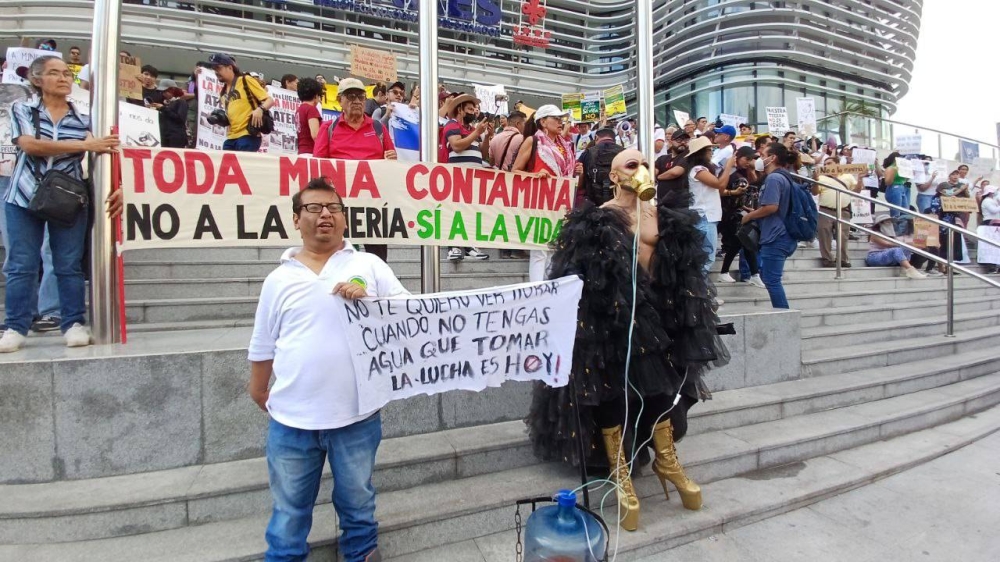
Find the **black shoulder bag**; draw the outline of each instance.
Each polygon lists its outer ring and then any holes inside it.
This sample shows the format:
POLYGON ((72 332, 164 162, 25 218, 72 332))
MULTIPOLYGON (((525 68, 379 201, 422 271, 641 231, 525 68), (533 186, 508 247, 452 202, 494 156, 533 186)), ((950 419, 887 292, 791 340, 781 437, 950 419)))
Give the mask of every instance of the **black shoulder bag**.
MULTIPOLYGON (((261 126, 259 129, 248 123, 247 129, 250 134, 254 136, 263 135, 268 135, 272 133, 274 129, 274 122, 272 116, 268 109, 261 108, 263 113, 261 126)), ((242 76, 244 89, 253 111, 261 106, 261 102, 254 96, 249 87, 247 81, 247 75, 242 76)))
MULTIPOLYGON (((36 160, 33 171, 37 184, 37 188, 29 203, 28 209, 37 216, 47 221, 63 227, 71 227, 81 217, 81 212, 89 206, 90 198, 90 190, 89 183, 61 171, 50 169, 43 176, 39 174, 40 159, 28 156, 36 160)), ((32 108, 32 119, 35 131, 35 139, 40 139, 40 114, 38 108, 32 108)))

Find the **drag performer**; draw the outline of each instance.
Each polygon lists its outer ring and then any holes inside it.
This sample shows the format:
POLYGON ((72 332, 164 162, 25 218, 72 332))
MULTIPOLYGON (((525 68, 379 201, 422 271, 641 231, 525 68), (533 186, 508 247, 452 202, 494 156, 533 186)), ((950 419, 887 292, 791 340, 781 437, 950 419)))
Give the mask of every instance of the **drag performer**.
POLYGON ((632 443, 645 441, 650 432, 655 455, 653 467, 669 500, 667 482, 674 484, 686 509, 701 509, 701 488, 685 475, 673 445, 687 430, 687 410, 700 399, 710 397, 700 377, 709 364, 720 366, 729 361, 728 353, 716 332, 718 319, 712 307, 714 293, 701 269, 707 257, 702 250, 702 235, 697 229, 698 216, 688 211, 684 193, 672 194, 656 208, 648 201, 656 188, 641 152, 628 148, 613 159, 610 177, 615 186, 615 198, 599 207, 586 203, 569 214, 556 242, 550 278, 578 274, 584 279, 570 385, 558 389, 536 382, 531 410, 526 421, 536 455, 549 461, 588 462, 579 458, 580 447, 590 455, 603 447, 610 467, 610 479, 617 484, 621 527, 631 531, 637 529, 640 503, 632 485, 628 460, 633 456, 632 443), (635 322, 629 334, 633 308, 633 273, 635 277, 635 322), (575 405, 579 407, 579 432, 575 405))

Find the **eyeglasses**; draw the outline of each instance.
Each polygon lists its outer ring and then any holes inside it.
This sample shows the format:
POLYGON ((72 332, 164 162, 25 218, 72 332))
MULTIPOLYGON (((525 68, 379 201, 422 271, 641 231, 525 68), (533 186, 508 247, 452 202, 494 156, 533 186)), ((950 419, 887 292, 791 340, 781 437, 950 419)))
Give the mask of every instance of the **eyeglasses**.
POLYGON ((349 101, 364 101, 366 98, 366 93, 362 92, 352 92, 350 93, 344 93, 340 95, 344 98, 349 101))
POLYGON ((392 89, 394 90, 390 90, 390 92, 399 97, 403 97, 405 93, 405 92, 402 91, 398 89, 392 89))
POLYGON ((345 207, 340 203, 307 203, 299 206, 298 211, 304 210, 310 213, 316 214, 320 214, 324 208, 333 214, 342 213, 345 207))

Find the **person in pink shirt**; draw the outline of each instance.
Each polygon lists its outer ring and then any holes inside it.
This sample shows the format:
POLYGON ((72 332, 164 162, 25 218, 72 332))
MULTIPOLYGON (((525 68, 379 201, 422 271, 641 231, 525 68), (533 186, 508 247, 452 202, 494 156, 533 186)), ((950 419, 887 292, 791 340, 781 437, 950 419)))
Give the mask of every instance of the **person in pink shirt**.
POLYGON ((491 140, 489 147, 490 162, 495 167, 504 171, 510 171, 512 167, 523 139, 523 134, 526 121, 526 115, 519 111, 514 111, 507 118, 507 124, 502 131, 491 140))

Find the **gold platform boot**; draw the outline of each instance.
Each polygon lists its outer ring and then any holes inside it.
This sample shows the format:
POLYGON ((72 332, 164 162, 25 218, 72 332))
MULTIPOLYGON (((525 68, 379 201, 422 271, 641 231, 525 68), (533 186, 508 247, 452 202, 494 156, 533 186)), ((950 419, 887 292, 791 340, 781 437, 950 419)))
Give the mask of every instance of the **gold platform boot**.
POLYGON ((672 424, 669 419, 655 425, 653 429, 653 442, 655 450, 655 459, 653 465, 653 470, 660 479, 665 495, 669 499, 667 481, 671 482, 676 488, 681 497, 683 505, 688 510, 699 510, 702 505, 701 487, 687 477, 678 459, 673 438, 672 424))
POLYGON ((602 434, 610 469, 609 479, 617 483, 617 497, 621 527, 628 531, 635 531, 638 526, 640 507, 639 500, 632 483, 629 470, 623 450, 621 449, 623 436, 621 425, 613 428, 602 429, 602 434))

